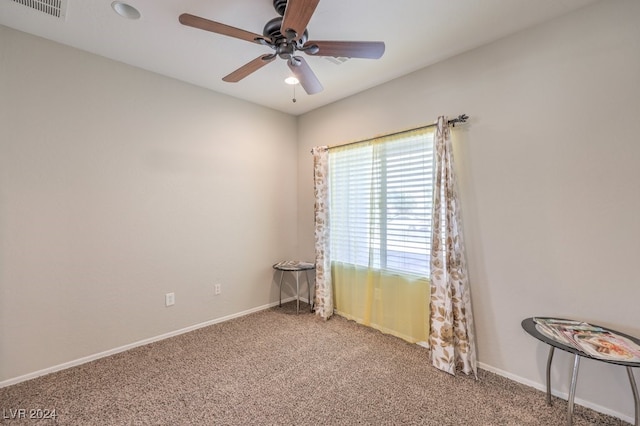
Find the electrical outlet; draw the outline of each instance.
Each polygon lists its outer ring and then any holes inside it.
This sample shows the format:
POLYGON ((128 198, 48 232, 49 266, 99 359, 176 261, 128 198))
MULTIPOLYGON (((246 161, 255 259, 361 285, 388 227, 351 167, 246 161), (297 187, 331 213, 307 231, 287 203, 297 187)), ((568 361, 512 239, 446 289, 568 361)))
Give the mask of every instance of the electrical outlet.
POLYGON ((221 284, 215 284, 214 287, 214 291, 215 295, 220 295, 221 293, 221 284))
POLYGON ((165 294, 165 304, 167 307, 171 306, 175 304, 175 293, 171 292, 173 293, 169 293, 165 294))

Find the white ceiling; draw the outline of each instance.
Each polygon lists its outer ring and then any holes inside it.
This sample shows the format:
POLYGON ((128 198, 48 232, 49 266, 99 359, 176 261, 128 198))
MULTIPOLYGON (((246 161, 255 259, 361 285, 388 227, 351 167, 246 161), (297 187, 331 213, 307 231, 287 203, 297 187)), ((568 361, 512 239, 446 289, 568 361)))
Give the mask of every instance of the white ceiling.
POLYGON ((291 74, 285 61, 277 59, 236 84, 223 82, 222 77, 260 55, 272 52, 268 47, 184 26, 178 22, 178 15, 186 12, 259 34, 267 21, 277 16, 270 0, 128 0, 142 15, 139 20, 126 19, 116 14, 111 7, 112 0, 66 0, 66 17, 56 18, 9 0, 0 0, 0 24, 160 74, 288 113, 298 115, 409 73, 452 56, 590 4, 597 0, 321 0, 308 26, 309 40, 339 40, 384 41, 386 45, 385 55, 380 60, 350 59, 338 65, 325 58, 303 55, 324 87, 324 92, 308 96, 300 86, 296 86, 296 103, 292 103, 293 89, 282 81, 291 74))

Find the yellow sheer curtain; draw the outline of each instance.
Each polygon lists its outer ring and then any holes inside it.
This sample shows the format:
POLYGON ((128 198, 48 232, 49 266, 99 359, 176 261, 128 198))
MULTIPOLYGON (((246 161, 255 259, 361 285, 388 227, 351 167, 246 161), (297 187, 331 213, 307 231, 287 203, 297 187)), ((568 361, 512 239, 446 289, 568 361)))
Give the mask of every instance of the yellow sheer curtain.
POLYGON ((417 129, 375 139, 355 145, 331 148, 329 158, 330 192, 330 249, 332 289, 336 312, 342 316, 413 343, 427 342, 429 334, 429 310, 430 288, 428 278, 433 181, 433 129, 417 129))
POLYGON ((333 290, 336 312, 340 315, 383 332, 403 339, 412 343, 427 342, 428 336, 429 306, 427 302, 429 298, 429 283, 426 278, 407 275, 401 275, 365 267, 346 264, 339 262, 332 262, 332 269, 333 290))

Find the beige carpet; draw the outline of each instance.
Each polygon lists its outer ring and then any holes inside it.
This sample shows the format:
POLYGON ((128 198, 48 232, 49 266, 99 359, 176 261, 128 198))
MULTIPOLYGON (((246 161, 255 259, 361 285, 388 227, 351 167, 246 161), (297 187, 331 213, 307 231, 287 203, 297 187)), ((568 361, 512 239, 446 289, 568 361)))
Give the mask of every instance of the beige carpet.
MULTIPOLYGON (((281 308, 275 308, 212 326, 9 387, 0 389, 1 424, 56 424, 49 420, 12 420, 9 409, 56 409, 59 425, 543 425, 566 425, 566 402, 555 398, 553 407, 546 406, 544 393, 485 371, 480 372, 479 382, 462 375, 453 377, 428 366, 426 349, 337 317, 325 322, 306 311, 295 315, 295 304, 290 303, 281 308)), ((578 406, 574 418, 574 425, 621 425, 625 422, 578 406)))

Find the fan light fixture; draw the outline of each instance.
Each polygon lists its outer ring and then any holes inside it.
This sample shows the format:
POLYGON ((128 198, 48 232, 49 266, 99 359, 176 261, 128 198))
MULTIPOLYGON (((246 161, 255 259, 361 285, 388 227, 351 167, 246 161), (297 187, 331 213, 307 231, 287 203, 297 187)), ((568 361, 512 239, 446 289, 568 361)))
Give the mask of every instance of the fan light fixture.
POLYGON ((141 16, 140 12, 132 6, 126 3, 119 1, 114 1, 111 5, 114 11, 119 15, 126 18, 131 19, 139 19, 141 16))
POLYGON ((299 83, 299 79, 293 76, 289 76, 291 77, 288 77, 284 80, 286 84, 293 85, 295 85, 299 83))

